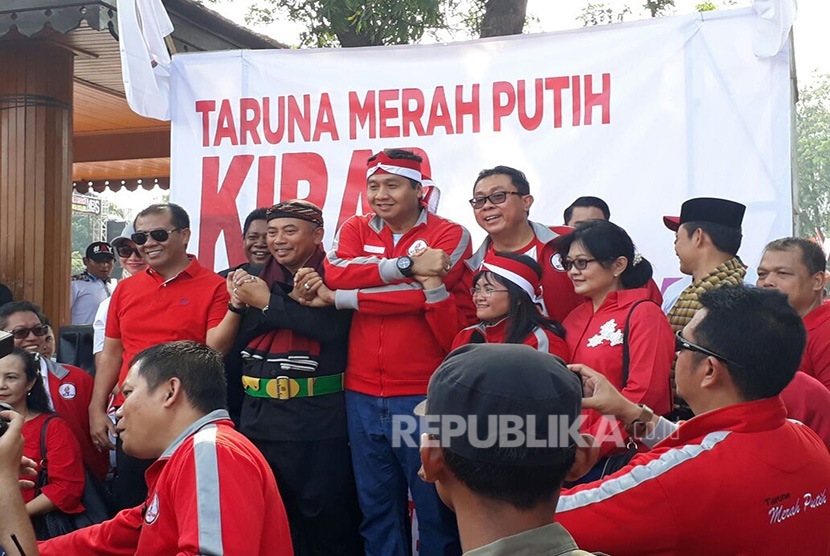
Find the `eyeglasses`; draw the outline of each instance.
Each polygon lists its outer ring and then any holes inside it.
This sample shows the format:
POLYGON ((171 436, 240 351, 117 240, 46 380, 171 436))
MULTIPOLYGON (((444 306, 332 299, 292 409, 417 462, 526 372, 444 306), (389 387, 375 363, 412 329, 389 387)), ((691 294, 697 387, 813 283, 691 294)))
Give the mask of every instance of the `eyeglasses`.
POLYGON ((581 271, 586 269, 589 263, 598 261, 600 260, 595 258, 585 259, 587 258, 567 259, 563 258, 561 261, 562 266, 565 271, 570 271, 572 267, 581 271))
POLYGON ((474 209, 481 209, 486 203, 489 200, 492 204, 497 205, 504 203, 506 200, 508 195, 524 196, 521 193, 513 191, 499 191, 486 196, 477 196, 469 200, 469 202, 474 209))
POLYGON ((124 245, 116 248, 117 254, 118 252, 119 257, 126 258, 130 258, 134 254, 140 257, 141 256, 137 249, 130 246, 124 245))
POLYGON ((48 334, 48 326, 44 325, 39 325, 29 328, 21 328, 15 329, 9 332, 15 338, 13 339, 22 340, 28 337, 31 332, 37 337, 42 337, 48 334))
POLYGON ((675 351, 679 352, 684 350, 691 351, 714 357, 733 366, 743 368, 743 365, 699 345, 692 343, 684 338, 680 330, 678 330, 675 336, 676 340, 675 351))
POLYGON ((175 228, 170 230, 160 229, 156 229, 149 232, 136 232, 131 235, 132 241, 137 245, 143 245, 147 242, 148 236, 153 238, 156 242, 164 242, 168 240, 171 233, 181 231, 181 228, 175 228))
POLYGON ((491 297, 493 293, 500 292, 508 292, 508 289, 499 289, 487 288, 481 289, 476 287, 472 287, 469 291, 471 296, 475 297, 476 296, 487 298, 491 297))

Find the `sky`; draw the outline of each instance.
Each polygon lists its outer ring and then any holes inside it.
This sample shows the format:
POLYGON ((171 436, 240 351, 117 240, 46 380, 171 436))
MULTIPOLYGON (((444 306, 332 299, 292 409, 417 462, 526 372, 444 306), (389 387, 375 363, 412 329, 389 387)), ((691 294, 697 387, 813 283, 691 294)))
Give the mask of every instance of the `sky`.
MULTIPOLYGON (((830 35, 827 31, 827 25, 830 20, 830 0, 798 0, 798 17, 794 26, 795 54, 799 82, 803 84, 810 82, 814 70, 830 74, 830 35)), ((528 0, 528 16, 531 22, 525 27, 525 32, 547 32, 579 28, 583 24, 576 18, 589 2, 605 4, 616 12, 627 6, 640 6, 646 2, 642 0, 528 0)), ((208 2, 207 6, 232 20, 289 45, 298 45, 302 26, 289 21, 281 21, 267 26, 247 24, 245 18, 249 8, 257 0, 220 0, 216 2, 208 2)), ((673 14, 691 13, 696 5, 704 0, 677 0, 673 14)), ((743 7, 751 5, 749 0, 712 0, 718 7, 743 7)), ((648 18, 648 14, 644 9, 632 7, 632 13, 626 17, 626 21, 648 18)), ((469 38, 465 36, 456 36, 457 40, 469 38)), ((433 42, 428 37, 423 42, 433 42)))

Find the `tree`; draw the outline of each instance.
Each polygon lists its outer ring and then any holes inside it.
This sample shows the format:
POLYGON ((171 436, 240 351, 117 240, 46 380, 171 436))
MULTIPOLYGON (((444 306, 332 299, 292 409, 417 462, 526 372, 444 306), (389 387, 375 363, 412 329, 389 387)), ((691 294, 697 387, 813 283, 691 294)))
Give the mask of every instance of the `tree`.
POLYGON ((615 10, 603 3, 588 3, 581 11, 577 18, 585 27, 610 24, 622 22, 626 16, 632 12, 628 5, 619 10, 615 10))
POLYGON ((813 236, 816 228, 826 235, 830 230, 830 74, 818 75, 807 85, 801 88, 796 106, 796 177, 797 194, 796 233, 801 236, 813 236))
POLYGON ((301 46, 329 47, 334 46, 352 47, 408 44, 419 41, 427 32, 452 31, 456 23, 479 36, 488 37, 522 33, 527 9, 527 0, 258 0, 252 7, 247 18, 249 22, 267 24, 284 17, 303 24, 306 28, 301 37, 301 46))

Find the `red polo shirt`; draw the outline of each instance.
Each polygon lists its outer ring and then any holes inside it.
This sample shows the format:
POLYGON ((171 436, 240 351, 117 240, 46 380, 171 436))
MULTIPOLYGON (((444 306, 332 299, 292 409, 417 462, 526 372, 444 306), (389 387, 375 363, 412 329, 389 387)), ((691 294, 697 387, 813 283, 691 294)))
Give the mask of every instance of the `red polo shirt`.
POLYGON ((801 365, 799 370, 817 379, 830 390, 830 302, 825 302, 804 316, 803 320, 807 333, 808 338, 801 365))
MULTIPOLYGON (((130 362, 139 352, 148 347, 169 341, 190 340, 205 343, 207 331, 219 325, 226 314, 229 300, 225 279, 200 265, 195 257, 189 255, 191 262, 185 269, 173 278, 166 280, 151 268, 122 281, 113 293, 107 319, 106 336, 121 340, 124 350, 118 385, 122 383, 129 369, 130 362)), ((119 394, 114 405, 120 406, 124 398, 119 394)))

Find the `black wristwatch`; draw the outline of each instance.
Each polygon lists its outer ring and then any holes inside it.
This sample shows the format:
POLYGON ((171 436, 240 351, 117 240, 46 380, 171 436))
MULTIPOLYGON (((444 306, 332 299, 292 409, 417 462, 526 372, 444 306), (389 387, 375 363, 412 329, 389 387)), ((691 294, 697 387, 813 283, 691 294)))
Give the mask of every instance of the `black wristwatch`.
POLYGON ((396 266, 403 276, 408 278, 413 276, 413 272, 412 270, 414 263, 411 257, 407 256, 403 256, 396 259, 396 266))
POLYGON ((231 301, 228 304, 228 310, 234 313, 242 315, 246 313, 246 308, 238 308, 233 305, 231 301))

